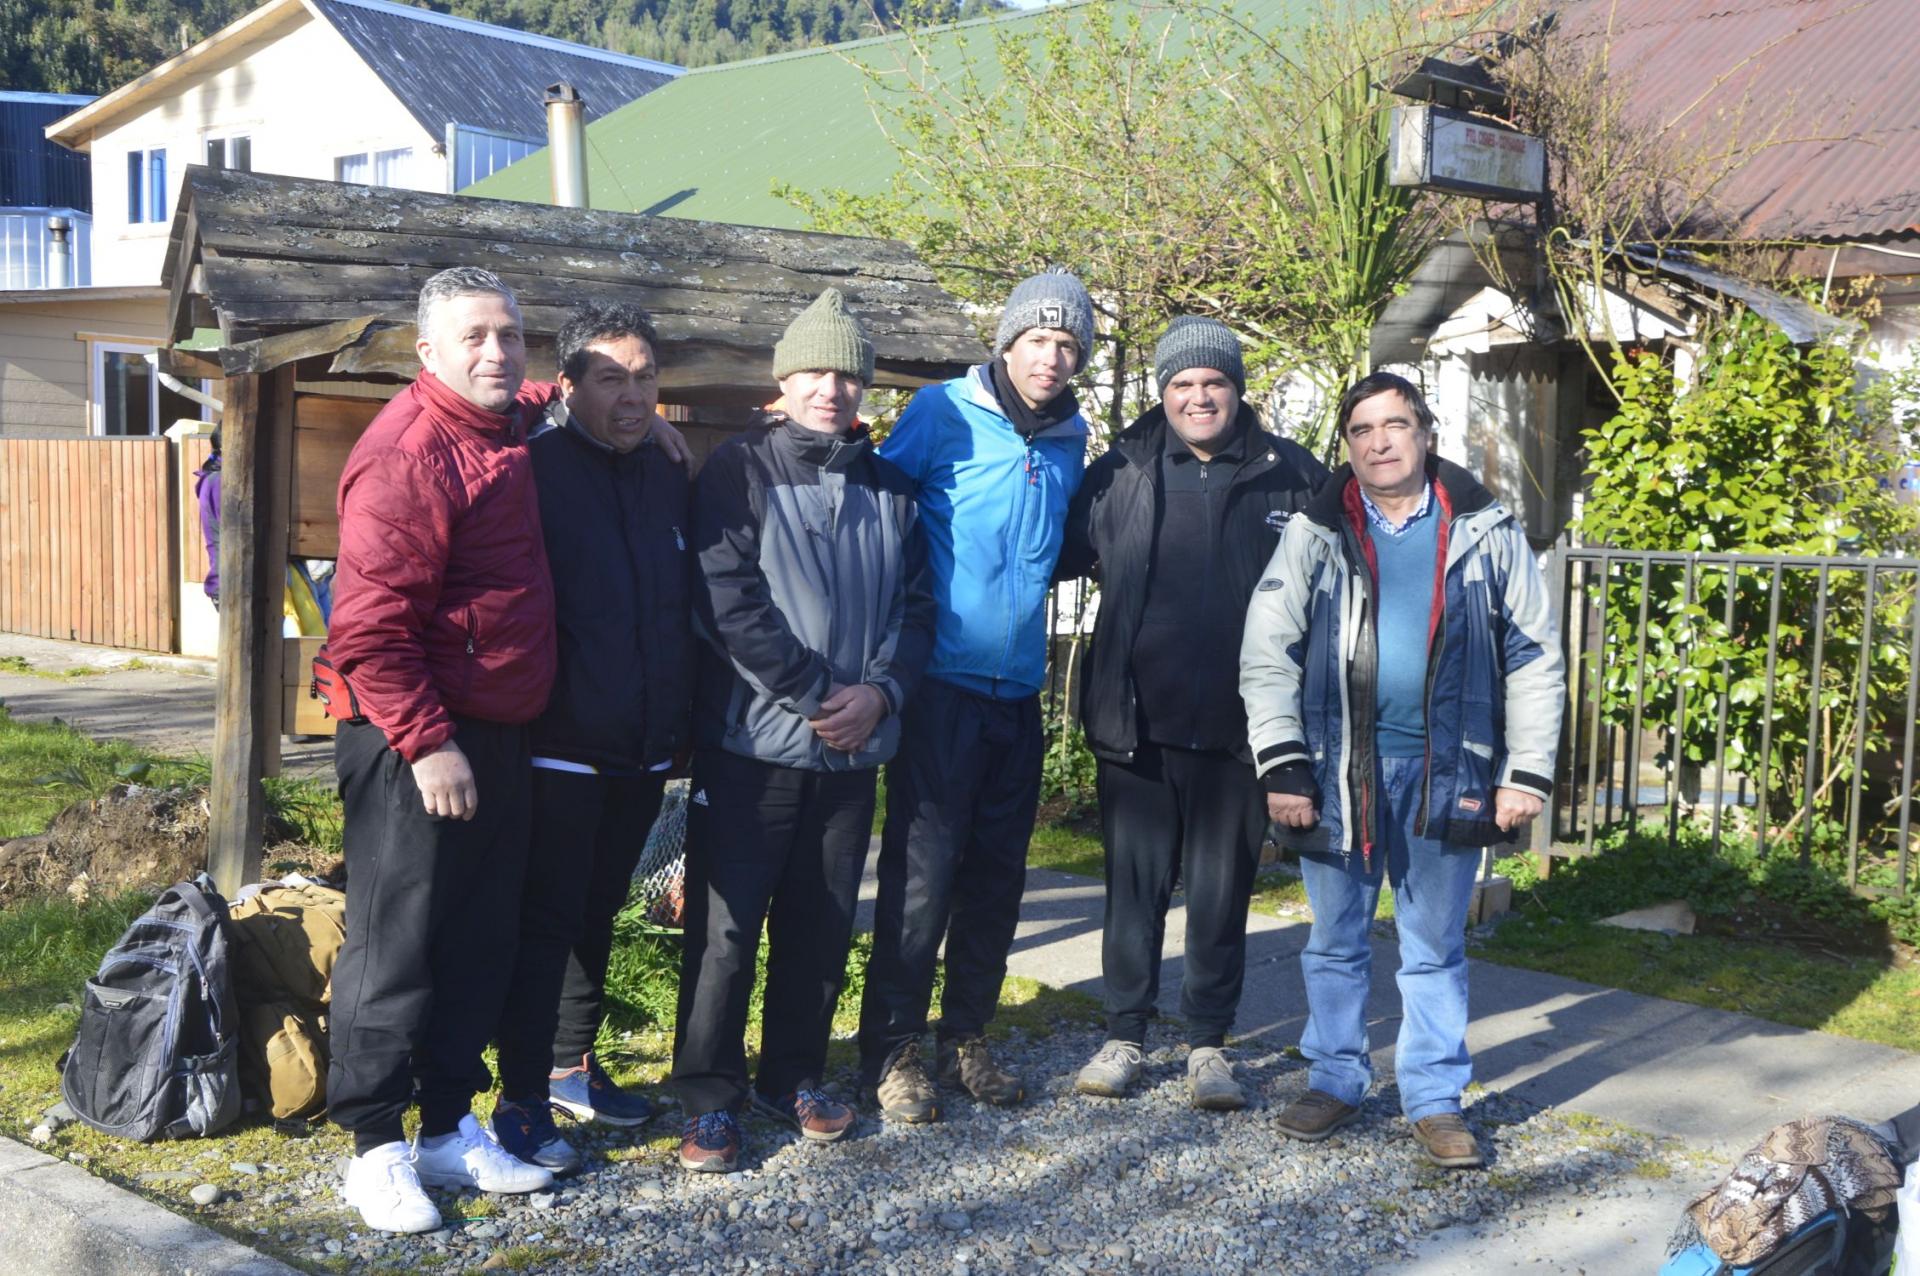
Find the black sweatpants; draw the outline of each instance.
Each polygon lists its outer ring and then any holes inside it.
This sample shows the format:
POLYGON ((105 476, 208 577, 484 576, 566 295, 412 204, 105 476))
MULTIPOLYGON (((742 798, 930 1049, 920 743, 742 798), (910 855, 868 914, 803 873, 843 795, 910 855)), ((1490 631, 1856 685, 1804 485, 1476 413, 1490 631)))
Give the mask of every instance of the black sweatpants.
POLYGON ((671 1083, 686 1116, 741 1108, 748 1096, 745 1034, 763 921, 770 937, 756 1090, 771 1100, 821 1081, 834 1010, 841 989, 874 812, 877 772, 817 772, 767 764, 718 750, 702 750, 695 755, 688 812, 685 937, 671 1083))
POLYGON ((1192 1046, 1221 1046, 1234 1021, 1242 989, 1249 899, 1266 821, 1265 795, 1252 766, 1227 752, 1194 751, 1143 743, 1130 764, 1101 761, 1097 777, 1106 870, 1102 973, 1110 1037, 1143 1044, 1148 1021, 1155 1017, 1166 916, 1177 881, 1184 881, 1187 912, 1181 1010, 1192 1046))
POLYGON ((1009 701, 976 695, 934 678, 926 678, 903 712, 900 749, 888 767, 888 806, 879 861, 874 946, 864 990, 860 1034, 863 1074, 871 1083, 893 1051, 926 1031, 937 955, 945 940, 945 979, 939 1033, 946 1040, 978 1035, 995 1014, 1024 889, 1027 851, 1037 813, 1043 745, 1038 696, 1009 701))
POLYGON ((333 1120, 355 1134, 359 1151, 402 1138, 402 1115, 417 1091, 423 1135, 450 1134, 491 1080, 481 1055, 496 1027, 513 962, 522 882, 528 853, 530 760, 527 728, 458 718, 454 739, 472 765, 478 798, 477 814, 466 821, 427 814, 408 762, 388 746, 381 730, 365 721, 342 723, 335 740, 336 767, 344 810, 343 842, 348 872, 345 940, 333 970, 328 1101, 333 1120))
POLYGON ((632 876, 662 802, 665 775, 602 776, 535 767, 532 773, 532 850, 523 884, 518 950, 497 1037, 502 1095, 512 1101, 546 1097, 550 1070, 578 1066, 598 1035, 616 914, 626 903, 632 876))

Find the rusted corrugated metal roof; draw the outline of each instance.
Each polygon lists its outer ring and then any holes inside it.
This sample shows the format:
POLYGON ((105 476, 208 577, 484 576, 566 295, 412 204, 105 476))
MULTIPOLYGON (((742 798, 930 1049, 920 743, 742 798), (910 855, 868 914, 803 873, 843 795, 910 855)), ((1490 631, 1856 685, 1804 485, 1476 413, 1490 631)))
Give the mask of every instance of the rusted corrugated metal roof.
POLYGON ((1636 101, 1659 128, 1746 149, 1758 145, 1716 194, 1720 211, 1745 238, 1846 240, 1920 234, 1920 77, 1913 70, 1920 44, 1920 0, 1569 0, 1559 10, 1567 31, 1588 39, 1612 26, 1609 78, 1632 75, 1636 101))

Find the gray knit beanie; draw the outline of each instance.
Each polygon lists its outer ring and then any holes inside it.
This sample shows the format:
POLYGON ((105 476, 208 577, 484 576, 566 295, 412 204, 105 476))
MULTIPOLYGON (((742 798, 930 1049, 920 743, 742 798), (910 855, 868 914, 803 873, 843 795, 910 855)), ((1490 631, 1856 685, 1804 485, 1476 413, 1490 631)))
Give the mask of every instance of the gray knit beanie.
POLYGON ((1243 396, 1246 388, 1244 364, 1240 340, 1231 329, 1217 320, 1198 316, 1180 316, 1171 322, 1155 348, 1154 369, 1159 394, 1164 398, 1168 383, 1181 372, 1195 368, 1207 368, 1225 374, 1243 396))
POLYGON ((847 310, 845 298, 837 288, 828 287, 789 324, 774 348, 773 375, 777 381, 799 371, 834 371, 857 377, 864 387, 873 384, 875 349, 858 320, 847 310))
POLYGON ((1024 332, 1037 327, 1057 329, 1071 333, 1079 343, 1079 353, 1073 372, 1077 374, 1084 369, 1091 350, 1094 333, 1094 311, 1089 293, 1078 279, 1061 268, 1053 268, 1023 280, 1014 288, 1007 301, 996 332, 994 354, 1000 355, 1024 332))

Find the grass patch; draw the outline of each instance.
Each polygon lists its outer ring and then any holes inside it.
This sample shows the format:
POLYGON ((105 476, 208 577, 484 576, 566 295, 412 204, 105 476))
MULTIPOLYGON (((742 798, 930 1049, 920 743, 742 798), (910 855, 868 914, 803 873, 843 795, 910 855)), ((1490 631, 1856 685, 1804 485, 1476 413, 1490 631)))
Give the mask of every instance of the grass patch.
POLYGON ((1788 854, 1758 858, 1749 847, 1725 846, 1719 855, 1690 834, 1670 848, 1663 838, 1619 839, 1602 854, 1557 862, 1552 877, 1541 881, 1529 856, 1501 860, 1498 868, 1514 881, 1516 913, 1471 948, 1477 958, 1909 1049, 1920 1039, 1920 969, 1897 965, 1893 953, 1863 939, 1887 931, 1874 903, 1857 897, 1788 854), (1738 929, 1742 919, 1752 919, 1752 934, 1665 935, 1600 925, 1602 917, 1674 898, 1685 899, 1707 929, 1738 929), (1782 916, 1834 948, 1824 952, 1790 941, 1774 928, 1782 916))
POLYGON ((45 669, 34 666, 22 656, 5 656, 0 658, 0 673, 21 674, 51 680, 70 681, 100 675, 114 668, 142 668, 146 666, 136 658, 123 666, 72 666, 62 670, 45 669))
POLYGON ((186 783, 205 772, 205 764, 159 758, 125 742, 91 740, 58 719, 46 724, 13 720, 0 702, 0 839, 40 833, 54 816, 78 798, 96 795, 116 783, 130 780, 150 784, 186 783))

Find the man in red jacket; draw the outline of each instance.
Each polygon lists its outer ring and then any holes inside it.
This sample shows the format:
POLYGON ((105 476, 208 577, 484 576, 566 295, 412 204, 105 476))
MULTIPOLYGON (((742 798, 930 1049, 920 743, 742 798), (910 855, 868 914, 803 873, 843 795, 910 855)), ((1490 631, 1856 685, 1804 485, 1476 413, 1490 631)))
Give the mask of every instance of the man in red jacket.
POLYGON ((344 1192, 371 1228, 404 1233, 436 1229, 441 1218, 422 1186, 524 1193, 550 1186, 550 1171, 511 1157, 479 1126, 471 1112, 473 1094, 491 1085, 481 1054, 496 1027, 512 966, 530 834, 529 724, 545 707, 556 669, 554 598, 526 438, 556 391, 548 384, 525 385, 526 351, 519 309, 507 286, 486 270, 456 267, 433 276, 420 293, 417 348, 424 372, 377 415, 350 454, 338 492, 340 550, 328 647, 363 716, 341 724, 335 747, 349 879, 346 941, 334 970, 328 1098, 332 1116, 356 1138, 344 1192), (415 1098, 421 1111, 417 1145, 404 1142, 401 1117, 415 1098))

